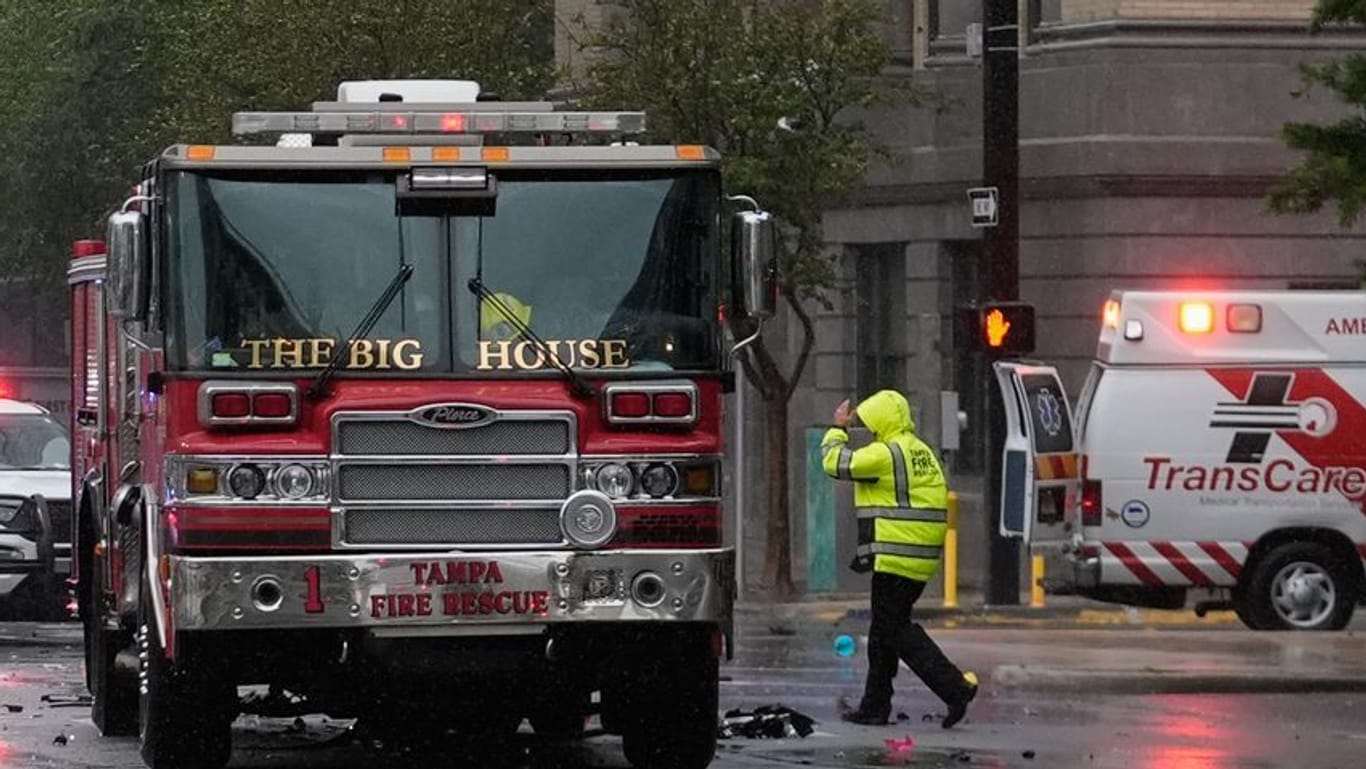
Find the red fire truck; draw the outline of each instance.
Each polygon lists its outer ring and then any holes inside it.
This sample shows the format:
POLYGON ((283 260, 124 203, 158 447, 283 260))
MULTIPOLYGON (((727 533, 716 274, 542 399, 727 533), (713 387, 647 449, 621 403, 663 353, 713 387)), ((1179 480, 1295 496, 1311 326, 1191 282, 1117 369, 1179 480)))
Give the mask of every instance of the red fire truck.
POLYGON ((751 199, 722 195, 717 152, 700 146, 646 146, 630 140, 645 127, 642 112, 568 112, 552 104, 484 101, 469 81, 365 81, 343 84, 336 99, 300 112, 236 114, 232 127, 248 144, 172 146, 147 164, 133 194, 110 219, 106 241, 78 241, 72 261, 75 569, 94 719, 103 734, 139 734, 142 756, 150 767, 219 766, 228 761, 239 686, 268 684, 303 698, 314 711, 389 727, 420 724, 491 742, 509 737, 526 717, 537 732, 573 736, 595 712, 635 766, 704 767, 714 754, 719 656, 730 651, 735 553, 721 542, 722 402, 731 380, 720 322, 723 223, 730 227, 731 310, 760 321, 772 311, 772 222, 751 199))

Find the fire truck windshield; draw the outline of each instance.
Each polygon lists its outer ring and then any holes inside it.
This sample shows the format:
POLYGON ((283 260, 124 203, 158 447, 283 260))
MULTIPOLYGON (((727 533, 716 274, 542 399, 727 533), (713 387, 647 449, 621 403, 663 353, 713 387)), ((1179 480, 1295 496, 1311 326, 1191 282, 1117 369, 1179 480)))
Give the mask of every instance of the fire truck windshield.
POLYGON ((355 370, 401 373, 556 372, 546 346, 566 365, 589 371, 704 371, 718 368, 719 182, 714 170, 619 174, 500 173, 495 214, 484 216, 447 216, 426 209, 420 214, 404 213, 396 204, 396 172, 242 172, 175 172, 167 181, 168 263, 163 297, 168 365, 179 370, 278 372, 325 368, 339 355, 338 377, 355 370), (414 275, 371 331, 345 351, 339 348, 379 288, 403 265, 411 265, 414 275), (491 318, 483 302, 464 287, 476 276, 489 285, 546 344, 534 344, 491 318))

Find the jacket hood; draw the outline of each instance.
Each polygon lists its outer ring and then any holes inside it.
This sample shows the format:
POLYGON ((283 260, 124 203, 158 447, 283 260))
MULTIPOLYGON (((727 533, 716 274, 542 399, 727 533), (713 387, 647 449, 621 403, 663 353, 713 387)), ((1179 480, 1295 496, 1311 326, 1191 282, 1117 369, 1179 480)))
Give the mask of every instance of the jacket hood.
POLYGON ((904 432, 914 432, 915 425, 907 400, 901 393, 890 390, 881 390, 860 403, 856 408, 856 412, 863 425, 873 432, 878 441, 884 441, 891 437, 904 432))

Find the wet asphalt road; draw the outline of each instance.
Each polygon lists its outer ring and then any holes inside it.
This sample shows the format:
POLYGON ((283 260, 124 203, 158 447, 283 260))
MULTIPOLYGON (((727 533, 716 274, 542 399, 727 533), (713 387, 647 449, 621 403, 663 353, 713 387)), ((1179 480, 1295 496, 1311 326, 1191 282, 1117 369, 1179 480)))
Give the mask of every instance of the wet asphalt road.
MULTIPOLYGON (((837 721, 835 700, 859 692, 865 664, 861 653, 842 659, 831 651, 831 640, 842 631, 858 636, 865 622, 847 621, 839 625, 751 619, 744 622, 736 659, 723 668, 722 707, 734 709, 781 703, 817 719, 816 732, 807 738, 722 740, 714 767, 1065 767, 1159 769, 1366 767, 1366 623, 1358 619, 1355 632, 1334 634, 1254 634, 1230 624, 1205 628, 1059 627, 1049 623, 997 624, 931 629, 952 658, 981 672, 985 683, 964 724, 947 732, 938 725, 943 708, 904 670, 898 677, 896 708, 906 720, 884 728, 850 726, 837 721), (1326 680, 1334 691, 1273 691, 1286 688, 1318 688, 1326 680), (1311 682, 1301 687, 1280 686, 1276 677, 1311 682), (1265 671, 1270 685, 1257 685, 1257 671, 1265 671), (1073 677, 1048 675, 1063 669, 1073 677), (1087 685, 1086 670, 1098 675, 1087 685), (1311 671, 1317 678, 1293 678, 1311 671)), ((0 767, 141 767, 134 739, 97 738, 83 695, 79 640, 72 625, 57 633, 76 642, 31 644, 13 641, 36 632, 31 626, 5 625, 0 633, 11 638, 0 649, 0 767)), ((627 766, 616 737, 598 736, 570 745, 541 742, 524 726, 515 744, 492 754, 469 755, 448 750, 360 744, 342 723, 312 716, 302 722, 247 717, 236 722, 233 767, 266 769, 500 766, 554 769, 627 766)))

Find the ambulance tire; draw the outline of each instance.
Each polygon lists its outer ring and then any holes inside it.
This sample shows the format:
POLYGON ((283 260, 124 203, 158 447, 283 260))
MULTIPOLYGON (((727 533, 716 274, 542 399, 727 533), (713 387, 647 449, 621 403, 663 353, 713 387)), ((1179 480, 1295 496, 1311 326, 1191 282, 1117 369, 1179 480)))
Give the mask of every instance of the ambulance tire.
POLYGON ((1346 563, 1328 547, 1318 542, 1296 541, 1277 546, 1258 559, 1245 587, 1235 592, 1235 609, 1239 617, 1253 630, 1340 630, 1348 625, 1354 612, 1359 588, 1358 581, 1346 563), (1303 564, 1309 572, 1326 579, 1333 596, 1333 603, 1323 615, 1311 624, 1296 624, 1285 618, 1275 605, 1276 581, 1285 577, 1282 571, 1296 564, 1303 564))
POLYGON ((89 582, 88 597, 83 596, 81 610, 86 646, 86 669, 87 685, 93 699, 91 714, 92 721, 103 736, 133 736, 138 734, 138 695, 135 678, 117 676, 116 659, 119 652, 131 644, 131 635, 125 630, 110 630, 105 628, 99 604, 103 589, 103 570, 94 566, 93 558, 82 580, 82 586, 89 582))
POLYGON ((1255 630, 1267 629, 1260 626, 1254 611, 1253 606, 1246 589, 1242 587, 1233 589, 1232 600, 1234 612, 1237 617, 1248 629, 1255 630))
POLYGON ((230 679, 214 675, 202 661, 196 662, 193 648, 182 649, 174 663, 165 656, 146 593, 149 588, 144 575, 143 593, 138 606, 138 641, 142 678, 138 703, 140 750, 144 763, 151 769, 222 769, 231 757, 231 725, 235 712, 235 688, 230 679))
POLYGON ((640 690, 650 694, 634 703, 631 722, 623 732, 622 739, 625 756, 634 769, 705 769, 714 758, 717 740, 718 685, 719 671, 717 659, 708 653, 687 654, 691 661, 673 660, 665 669, 658 668, 640 684, 640 690))

